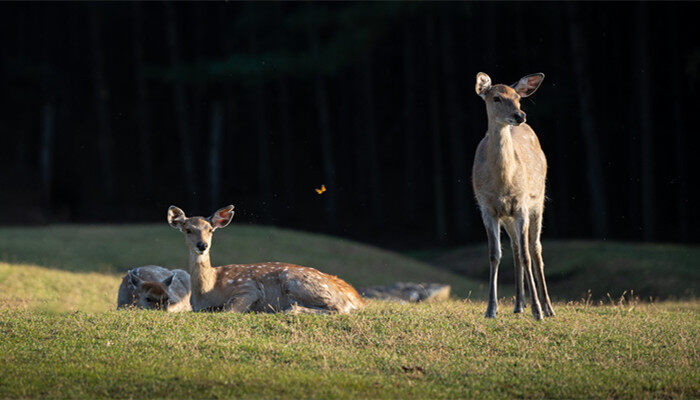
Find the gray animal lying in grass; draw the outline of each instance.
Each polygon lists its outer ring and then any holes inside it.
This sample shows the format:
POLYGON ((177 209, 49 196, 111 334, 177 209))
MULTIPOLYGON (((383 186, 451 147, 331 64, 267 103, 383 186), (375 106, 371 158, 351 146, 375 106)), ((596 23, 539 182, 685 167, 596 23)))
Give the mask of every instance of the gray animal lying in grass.
POLYGON ((190 275, 181 269, 171 270, 158 266, 148 265, 129 270, 123 278, 118 292, 117 309, 129 307, 152 309, 162 309, 169 312, 192 311, 190 302, 191 288, 190 275))

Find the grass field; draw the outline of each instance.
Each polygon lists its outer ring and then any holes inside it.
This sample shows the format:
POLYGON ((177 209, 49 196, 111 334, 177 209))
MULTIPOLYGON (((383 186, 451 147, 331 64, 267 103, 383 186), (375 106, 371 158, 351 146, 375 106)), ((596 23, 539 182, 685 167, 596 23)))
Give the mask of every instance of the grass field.
MULTIPOLYGON (((603 306, 582 302, 556 303, 557 318, 536 322, 526 315, 511 315, 512 302, 504 298, 497 320, 483 319, 485 305, 480 299, 483 283, 477 273, 468 278, 399 255, 344 240, 262 227, 233 227, 217 232, 212 252, 215 263, 278 260, 310 265, 341 275, 356 284, 373 284, 398 280, 439 281, 451 283, 462 298, 471 289, 473 296, 441 303, 405 305, 373 301, 362 311, 349 315, 322 316, 274 314, 168 314, 152 311, 114 311, 119 276, 126 268, 149 263, 180 267, 186 255, 181 234, 165 226, 61 226, 45 228, 0 228, 0 398, 233 398, 700 398, 700 302, 692 299, 662 302, 609 301, 603 306)), ((433 261, 446 255, 434 253, 420 256, 433 261)))
MULTIPOLYGON (((593 300, 607 300, 608 295, 617 299, 624 294, 629 297, 631 293, 642 299, 682 299, 693 298, 700 293, 700 246, 693 246, 592 241, 544 241, 543 252, 547 281, 552 297, 561 300, 577 300, 589 297, 593 300)), ((413 257, 430 263, 443 269, 483 283, 488 282, 489 266, 485 238, 484 243, 452 249, 423 250, 409 253, 413 257)), ((504 294, 512 294, 514 281, 512 252, 507 239, 503 242, 503 259, 500 266, 499 279, 504 294)))

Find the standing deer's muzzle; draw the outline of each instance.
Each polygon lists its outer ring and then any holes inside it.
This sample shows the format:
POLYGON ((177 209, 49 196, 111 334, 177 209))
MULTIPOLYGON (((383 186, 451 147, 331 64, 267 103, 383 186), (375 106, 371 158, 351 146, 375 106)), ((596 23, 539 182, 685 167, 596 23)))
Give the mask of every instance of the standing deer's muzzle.
POLYGON ((514 114, 513 117, 512 117, 515 122, 516 125, 522 124, 526 119, 526 113, 519 111, 514 114))

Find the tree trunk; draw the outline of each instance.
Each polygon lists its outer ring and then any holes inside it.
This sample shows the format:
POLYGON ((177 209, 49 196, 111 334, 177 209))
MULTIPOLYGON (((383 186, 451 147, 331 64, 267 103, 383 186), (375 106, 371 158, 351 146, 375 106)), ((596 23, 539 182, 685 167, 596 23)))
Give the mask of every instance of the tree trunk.
MULTIPOLYGON (((272 172, 270 152, 270 137, 268 121, 268 115, 266 108, 265 90, 264 83, 261 77, 256 77, 254 84, 253 95, 256 118, 256 122, 258 146, 258 181, 260 186, 261 196, 261 213, 262 221, 266 224, 272 224, 273 220, 272 181, 272 172)), ((250 48, 252 53, 256 54, 258 50, 256 34, 253 33, 249 35, 250 41, 250 48)))
MULTIPOLYGON (((675 164, 678 182, 676 198, 676 202, 678 226, 677 235, 678 240, 685 242, 689 242, 689 212, 688 208, 689 198, 687 183, 686 160, 686 150, 685 131, 683 128, 683 106, 681 88, 683 84, 681 81, 681 56, 678 50, 678 45, 668 46, 671 50, 670 59, 670 69, 668 72, 671 79, 672 98, 673 108, 672 114, 673 124, 673 131, 675 150, 675 164)), ((668 16, 667 25, 669 28, 669 39, 668 43, 679 43, 680 38, 677 20, 678 16, 676 7, 668 7, 668 16)))
POLYGON ((104 57, 102 52, 101 33, 101 25, 96 5, 91 5, 89 17, 91 42, 91 50, 93 62, 93 81, 95 104, 97 108, 98 126, 98 148, 100 171, 100 179, 104 197, 108 200, 113 198, 115 185, 113 169, 112 150, 113 142, 110 121, 108 101, 109 97, 109 91, 104 76, 104 57))
POLYGON ((646 3, 638 3, 636 7, 635 59, 638 63, 638 73, 636 81, 636 86, 639 91, 637 96, 638 104, 635 117, 639 123, 639 129, 641 141, 641 166, 642 202, 642 221, 643 237, 645 241, 653 241, 655 232, 654 207, 654 189, 652 138, 652 117, 650 59, 648 48, 649 44, 648 35, 649 24, 648 7, 646 3))
MULTIPOLYGON (((28 168, 27 155, 28 143, 27 145, 29 131, 28 122, 32 119, 28 118, 21 118, 22 123, 19 132, 15 137, 17 141, 14 156, 13 169, 18 172, 25 174, 28 168)), ((18 61, 22 63, 26 62, 26 49, 27 47, 26 32, 27 27, 25 14, 22 10, 17 17, 17 30, 16 34, 17 44, 17 53, 16 57, 18 61)), ((6 94, 9 87, 10 78, 8 74, 3 74, 6 85, 2 92, 6 94)), ((3 46, 7 52, 11 46, 3 46)), ((5 37, 8 39, 11 37, 5 37)), ((24 114, 24 108, 22 113, 24 114)))
POLYGON ((439 86, 437 72, 438 67, 437 62, 435 23, 431 16, 427 19, 426 33, 429 51, 429 73, 428 77, 429 81, 430 110, 431 142, 433 174, 433 190, 434 202, 435 230, 436 238, 441 242, 445 242, 447 233, 444 186, 443 179, 443 163, 440 120, 440 115, 439 86))
POLYGON ((596 238, 604 238, 608 233, 608 214, 606 201, 605 188, 600 160, 600 150, 598 140, 598 133, 593 106, 594 99, 592 90, 593 84, 587 67, 589 59, 588 51, 580 19, 578 6, 573 3, 567 3, 569 33, 572 63, 578 91, 578 99, 580 108, 579 119, 581 132, 584 144, 586 161, 588 190, 590 195, 589 212, 593 227, 593 233, 596 238))
POLYGON ((450 147, 451 172, 453 187, 452 207, 454 211, 455 232, 458 240, 463 241, 467 238, 470 226, 468 211, 472 209, 472 204, 467 193, 470 182, 466 161, 463 137, 464 133, 461 110, 463 106, 458 103, 457 92, 458 79, 456 75, 453 56, 454 51, 452 37, 453 33, 452 22, 449 16, 443 16, 442 21, 442 32, 441 45, 444 93, 445 97, 445 106, 447 113, 447 123, 450 147))
MULTIPOLYGON (((195 138, 199 132, 206 132, 207 126, 208 104, 206 100, 207 85, 205 79, 197 79, 193 85, 192 98, 192 123, 191 128, 195 138)), ((196 68, 204 68, 205 61, 203 51, 207 44, 205 38, 204 30, 206 22, 204 20, 204 6, 202 2, 198 2, 192 5, 194 9, 191 18, 190 23, 193 35, 193 40, 195 44, 195 52, 194 56, 196 68)), ((195 158, 206 157, 206 154, 195 152, 195 158)))
POLYGON ((147 95, 146 84, 144 74, 143 45, 142 41, 143 35, 143 17, 142 6, 140 2, 134 2, 132 5, 132 27, 134 58, 134 72, 136 87, 136 113, 139 141, 139 149, 140 175, 143 191, 147 197, 151 197, 153 190, 153 174, 150 142, 151 136, 150 112, 147 101, 147 95))
MULTIPOLYGON (((327 229, 332 232, 336 232, 338 227, 336 199, 336 193, 337 189, 336 180, 336 176, 333 153, 332 138, 327 91, 325 80, 320 71, 317 71, 314 77, 314 88, 317 112, 318 123, 318 127, 320 135, 323 171, 325 182, 327 189, 325 203, 325 217, 327 229)), ((308 38, 312 56, 317 64, 320 62, 320 40, 318 31, 316 26, 310 26, 308 33, 308 38)))
POLYGON ((279 116, 280 120, 280 130, 282 137, 283 150, 282 155, 283 169, 282 174, 285 197, 284 201, 285 205, 286 213, 290 216, 294 215, 295 208, 295 194, 294 190, 295 180, 295 146, 292 127, 293 122, 291 116, 290 110, 291 104, 289 92, 289 85, 286 77, 281 77, 277 79, 279 116))
MULTIPOLYGON (((552 196, 551 206, 545 208, 546 224, 554 237, 568 237, 572 236, 572 231, 571 216, 569 177, 567 171, 570 171, 570 149, 571 139, 562 133, 568 128, 567 123, 564 119, 555 117, 553 121, 553 138, 556 151, 548 157, 551 161, 548 170, 548 179, 554 178, 554 184, 550 186, 549 191, 552 196)), ((569 46, 567 38, 563 35, 557 35, 553 39, 551 58, 559 58, 561 54, 566 54, 569 46)), ((566 32, 566 23, 564 13, 560 11, 552 19, 552 32, 566 32)), ((554 63, 554 78, 567 76, 569 66, 562 62, 554 63)), ((552 95, 557 96, 566 96, 559 84, 553 88, 552 95)), ((553 86, 556 82, 550 81, 548 84, 553 86)), ((575 105, 567 102, 571 107, 575 105)))
POLYGON ((215 102, 212 107, 211 122, 210 148, 207 155, 209 160, 210 197, 210 208, 213 210, 221 207, 220 203, 221 171, 222 136, 223 116, 223 108, 220 102, 215 102))
POLYGON ((371 56, 368 49, 361 57, 362 94, 365 124, 365 132, 364 132, 366 147, 365 159, 368 163, 369 177, 369 186, 366 190, 370 192, 370 206, 374 223, 380 225, 384 222, 384 216, 381 197, 382 193, 381 171, 377 149, 377 136, 373 87, 371 56))
MULTIPOLYGON (((188 115, 185 96, 185 89, 183 83, 175 78, 172 86, 176 115, 176 128, 180 141, 180 154, 184 177, 185 188, 189 202, 188 208, 198 209, 198 193, 195 176, 193 156, 194 150, 190 141, 190 137, 188 115)), ((166 2, 165 7, 167 22, 167 37, 171 67, 175 70, 180 70, 181 64, 177 31, 177 24, 175 11, 172 3, 166 2)))
POLYGON ((418 209, 418 197, 420 192, 417 188, 418 182, 417 166, 420 164, 417 159, 416 142, 416 77, 414 51, 414 36, 408 22, 404 22, 402 27, 403 29, 403 71, 404 91, 403 114, 404 144, 404 194, 403 198, 404 208, 404 217, 406 221, 411 222, 416 220, 418 209))
POLYGON ((52 103, 47 103, 42 107, 41 118, 41 129, 40 152, 40 158, 39 156, 42 191, 42 207, 47 213, 51 208, 51 191, 53 172, 53 156, 54 130, 55 112, 52 103))

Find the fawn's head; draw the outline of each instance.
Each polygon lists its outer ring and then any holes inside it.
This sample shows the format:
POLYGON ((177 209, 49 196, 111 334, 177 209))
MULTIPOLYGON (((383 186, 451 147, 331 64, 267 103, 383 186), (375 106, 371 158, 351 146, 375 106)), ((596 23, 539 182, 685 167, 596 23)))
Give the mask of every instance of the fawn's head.
POLYGON ((228 225, 234 216, 233 204, 218 210, 208 218, 200 217, 186 217, 184 212, 179 208, 175 206, 170 206, 167 215, 168 223, 174 228, 179 230, 184 233, 188 249, 193 253, 199 255, 203 255, 207 253, 210 247, 214 230, 218 228, 222 228, 228 225))
POLYGON ((174 275, 172 275, 163 281, 148 281, 144 280, 135 274, 130 274, 130 282, 134 289, 134 294, 137 300, 137 305, 142 308, 153 309, 165 309, 167 310, 172 301, 176 301, 179 299, 171 299, 170 292, 170 285, 172 284, 174 275))
POLYGON ((487 106, 487 112, 488 118, 500 124, 517 126, 526 121, 526 114, 520 108, 520 99, 532 95, 538 88, 544 78, 544 74, 540 73, 528 75, 522 78, 514 84, 509 86, 502 84, 492 85, 490 76, 480 71, 476 77, 476 84, 475 89, 477 94, 483 98, 487 106))

